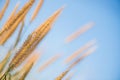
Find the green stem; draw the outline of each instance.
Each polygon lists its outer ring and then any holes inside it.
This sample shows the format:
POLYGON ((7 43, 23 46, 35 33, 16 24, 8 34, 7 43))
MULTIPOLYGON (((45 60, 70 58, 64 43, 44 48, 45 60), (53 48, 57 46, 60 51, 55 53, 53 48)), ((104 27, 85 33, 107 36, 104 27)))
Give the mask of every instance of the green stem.
POLYGON ((7 80, 6 77, 9 73, 10 71, 10 67, 2 76, 1 78, 0 76, 0 80, 7 80))

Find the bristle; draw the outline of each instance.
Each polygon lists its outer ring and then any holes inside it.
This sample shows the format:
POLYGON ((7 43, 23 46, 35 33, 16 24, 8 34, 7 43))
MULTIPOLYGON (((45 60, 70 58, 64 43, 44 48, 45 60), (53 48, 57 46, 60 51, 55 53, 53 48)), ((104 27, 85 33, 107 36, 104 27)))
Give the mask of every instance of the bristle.
POLYGON ((6 3, 3 8, 1 12, 0 13, 0 21, 2 19, 8 6, 10 2, 10 0, 6 0, 6 3))
POLYGON ((39 2, 31 18, 30 23, 35 19, 42 5, 44 1, 45 0, 39 0, 39 2))
POLYGON ((20 4, 21 3, 17 3, 15 7, 14 8, 14 9, 10 15, 6 23, 8 23, 16 14, 18 8, 20 4))

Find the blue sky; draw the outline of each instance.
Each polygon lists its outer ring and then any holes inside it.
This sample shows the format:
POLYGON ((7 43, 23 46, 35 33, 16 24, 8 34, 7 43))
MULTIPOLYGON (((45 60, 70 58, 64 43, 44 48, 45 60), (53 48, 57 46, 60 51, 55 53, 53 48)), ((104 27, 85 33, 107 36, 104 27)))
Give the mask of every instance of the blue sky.
MULTIPOLYGON (((45 52, 41 59, 37 62, 26 79, 27 80, 52 80, 63 71, 64 71, 67 66, 63 64, 64 59, 78 49, 83 45, 93 39, 96 39, 97 41, 98 48, 97 49, 93 54, 86 58, 79 64, 74 68, 73 68, 71 72, 75 70, 75 74, 72 80, 120 80, 120 71, 119 66, 120 68, 119 56, 120 58, 119 49, 120 51, 119 47, 120 41, 119 43, 120 25, 120 1, 118 0, 45 0, 41 10, 40 11, 37 17, 30 26, 29 23, 32 12, 34 11, 35 6, 39 0, 36 0, 35 4, 34 5, 27 16, 25 22, 25 29, 27 29, 24 35, 20 44, 24 43, 23 42, 27 37, 29 33, 30 33, 43 22, 55 11, 59 8, 64 5, 66 6, 64 10, 57 20, 53 26, 52 30, 49 33, 38 46, 38 50, 42 48, 44 45, 45 49, 45 52), (95 26, 90 30, 85 33, 69 44, 68 45, 64 43, 64 39, 72 33, 81 27, 90 22, 95 22, 95 26), (63 55, 60 59, 50 66, 47 69, 40 73, 37 71, 41 64, 49 58, 58 53, 63 54, 63 55)), ((18 2, 19 1, 21 5, 19 9, 24 5, 27 0, 11 0, 9 7, 7 10, 3 20, 1 21, 0 22, 0 27, 3 27, 2 26, 8 17, 10 13, 14 7, 17 1, 18 2)), ((12 38, 3 46, 0 46, 0 51, 4 53, 6 47, 11 47, 10 44, 12 45, 14 44, 12 42, 10 43, 11 39, 13 42, 14 40, 17 35, 15 33, 12 38)), ((0 0, 0 10, 4 4, 5 0, 0 0)), ((0 54, 1 56, 0 57, 4 56, 4 54, 0 54)))

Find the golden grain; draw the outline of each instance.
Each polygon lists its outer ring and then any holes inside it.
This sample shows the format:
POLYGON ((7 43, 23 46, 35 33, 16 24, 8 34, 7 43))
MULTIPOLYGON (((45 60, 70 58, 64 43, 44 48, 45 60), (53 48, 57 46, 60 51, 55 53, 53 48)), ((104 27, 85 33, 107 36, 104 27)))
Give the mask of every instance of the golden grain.
POLYGON ((22 9, 13 17, 10 21, 3 26, 2 30, 0 30, 0 36, 1 38, 2 34, 6 32, 12 28, 11 25, 12 27, 14 23, 15 25, 16 21, 20 18, 20 16, 26 13, 26 11, 28 11, 34 2, 36 0, 30 0, 27 4, 26 2, 26 6, 25 4, 22 9))

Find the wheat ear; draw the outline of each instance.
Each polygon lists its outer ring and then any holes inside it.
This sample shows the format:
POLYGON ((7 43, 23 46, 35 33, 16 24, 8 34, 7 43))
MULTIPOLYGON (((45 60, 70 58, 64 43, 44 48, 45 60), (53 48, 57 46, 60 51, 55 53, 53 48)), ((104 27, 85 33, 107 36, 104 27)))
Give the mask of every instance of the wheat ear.
POLYGON ((27 3, 26 3, 20 11, 7 23, 3 26, 2 30, 0 30, 0 36, 5 32, 9 30, 14 23, 15 23, 17 19, 19 19, 20 16, 26 12, 26 10, 30 9, 30 8, 34 2, 36 0, 31 0, 27 3))
POLYGON ((43 39, 43 38, 46 34, 48 31, 48 29, 50 26, 52 22, 53 24, 52 20, 53 22, 56 18, 56 16, 58 16, 60 14, 61 10, 62 9, 58 10, 55 14, 52 15, 54 16, 51 17, 37 29, 31 34, 22 46, 21 48, 14 57, 11 62, 9 66, 10 66, 11 69, 13 69, 20 65, 31 53, 37 45, 40 40, 43 39))
POLYGON ((18 12, 19 13, 14 16, 16 17, 14 17, 7 23, 6 24, 2 29, 0 32, 0 41, 1 39, 0 44, 4 44, 8 38, 12 35, 15 30, 20 22, 23 20, 24 16, 25 16, 32 5, 34 1, 35 0, 31 0, 18 12), (11 28, 11 26, 12 26, 12 27, 11 28), (6 32, 6 33, 5 34, 5 32, 6 32), (9 33, 9 34, 8 35, 8 33, 9 33), (3 38, 5 39, 2 39, 3 38))
POLYGON ((23 14, 18 18, 20 19, 17 19, 15 23, 12 25, 11 29, 10 29, 5 33, 1 36, 0 37, 0 44, 4 44, 13 33, 16 29, 19 24, 24 18, 26 14, 25 12, 24 14, 23 14))

